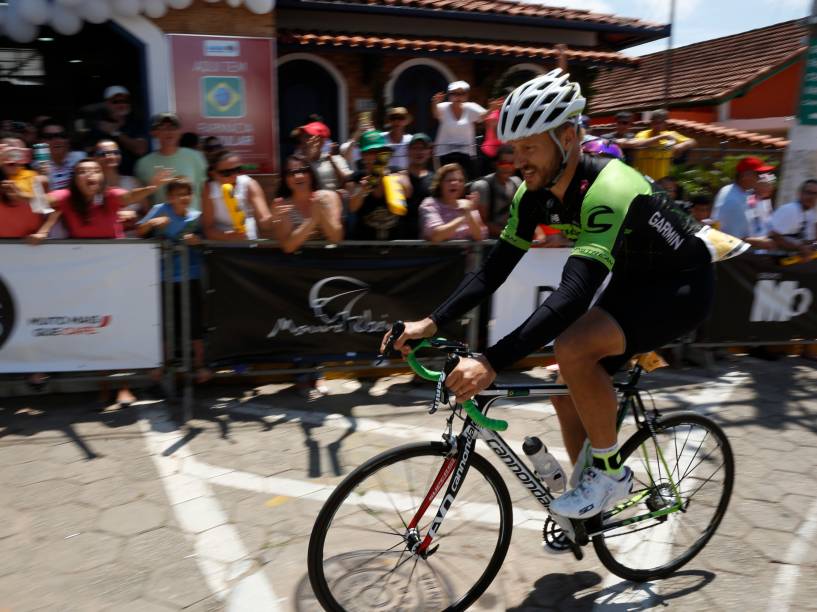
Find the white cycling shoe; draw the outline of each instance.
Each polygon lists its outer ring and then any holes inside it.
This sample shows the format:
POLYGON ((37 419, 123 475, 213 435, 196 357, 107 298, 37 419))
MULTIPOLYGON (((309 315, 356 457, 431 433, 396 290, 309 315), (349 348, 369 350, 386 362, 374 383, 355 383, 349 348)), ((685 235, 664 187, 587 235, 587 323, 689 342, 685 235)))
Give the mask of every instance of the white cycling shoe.
POLYGON ((607 509, 623 498, 628 496, 632 488, 632 472, 628 467, 624 467, 624 473, 619 480, 607 474, 603 470, 590 466, 583 470, 578 486, 567 492, 551 503, 550 507, 551 511, 564 517, 576 519, 587 519, 607 509))

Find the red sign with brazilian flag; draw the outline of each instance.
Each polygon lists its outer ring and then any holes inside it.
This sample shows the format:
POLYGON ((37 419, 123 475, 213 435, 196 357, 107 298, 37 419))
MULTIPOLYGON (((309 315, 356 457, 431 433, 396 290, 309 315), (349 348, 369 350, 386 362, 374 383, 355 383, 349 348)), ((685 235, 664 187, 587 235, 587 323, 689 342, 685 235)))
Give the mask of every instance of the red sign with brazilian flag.
POLYGON ((217 136, 227 148, 238 153, 249 170, 262 173, 273 172, 277 163, 277 146, 274 95, 274 69, 275 49, 273 39, 238 37, 168 34, 171 52, 176 113, 181 117, 184 131, 194 132, 202 138, 217 136))

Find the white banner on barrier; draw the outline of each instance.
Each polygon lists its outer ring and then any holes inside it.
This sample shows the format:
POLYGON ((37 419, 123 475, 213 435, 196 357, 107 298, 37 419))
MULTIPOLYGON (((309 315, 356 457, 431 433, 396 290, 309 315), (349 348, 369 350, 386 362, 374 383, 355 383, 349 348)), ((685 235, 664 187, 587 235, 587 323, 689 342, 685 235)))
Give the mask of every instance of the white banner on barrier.
POLYGON ((160 250, 157 244, 134 244, 48 244, 35 247, 23 244, 0 244, 0 372, 11 373, 135 369, 158 367, 161 362, 161 317, 159 268, 160 250))
POLYGON ((489 345, 493 344, 515 329, 529 317, 533 312, 559 285, 563 267, 572 249, 534 248, 528 251, 499 290, 494 294, 492 304, 492 319, 488 327, 489 345))

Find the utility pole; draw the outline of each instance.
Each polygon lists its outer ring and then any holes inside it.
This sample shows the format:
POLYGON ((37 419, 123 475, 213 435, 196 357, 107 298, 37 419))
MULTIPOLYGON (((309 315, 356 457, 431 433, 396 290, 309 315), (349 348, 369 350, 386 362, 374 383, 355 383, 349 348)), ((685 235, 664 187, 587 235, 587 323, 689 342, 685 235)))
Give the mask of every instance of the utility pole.
POLYGON ((806 55, 798 109, 794 125, 790 130, 790 143, 785 152, 783 164, 783 176, 777 196, 777 205, 792 201, 796 198, 799 185, 808 178, 817 178, 817 0, 813 0, 810 16, 804 21, 808 26, 808 49, 806 55))
MULTIPOLYGON (((672 50, 674 42, 675 12, 676 0, 670 0, 670 17, 669 19, 670 31, 665 59, 665 73, 664 96, 664 107, 667 108, 669 106, 672 71, 672 50)), ((817 4, 817 0, 815 0, 815 4, 817 4)))

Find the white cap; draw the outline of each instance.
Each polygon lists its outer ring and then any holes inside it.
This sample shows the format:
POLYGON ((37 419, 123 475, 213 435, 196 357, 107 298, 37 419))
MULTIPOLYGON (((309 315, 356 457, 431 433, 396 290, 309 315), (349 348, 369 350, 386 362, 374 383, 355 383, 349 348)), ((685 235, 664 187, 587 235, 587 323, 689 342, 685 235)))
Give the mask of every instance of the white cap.
POLYGON ((129 90, 124 87, 119 85, 109 86, 104 90, 103 99, 107 100, 117 95, 124 95, 129 96, 130 94, 129 90))
POLYGON ((467 82, 463 81, 455 81, 448 84, 447 90, 450 94, 450 92, 462 90, 467 92, 470 91, 470 86, 467 82))

